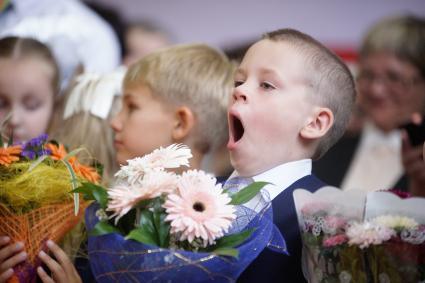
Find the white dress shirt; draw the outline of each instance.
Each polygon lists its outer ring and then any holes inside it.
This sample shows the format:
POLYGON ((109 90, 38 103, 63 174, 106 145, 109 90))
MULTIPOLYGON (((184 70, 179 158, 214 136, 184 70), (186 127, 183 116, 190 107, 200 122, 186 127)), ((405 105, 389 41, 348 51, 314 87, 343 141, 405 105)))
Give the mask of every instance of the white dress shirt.
MULTIPOLYGON (((286 163, 277 166, 273 168, 262 173, 252 177, 255 182, 261 181, 270 183, 263 188, 261 192, 262 196, 258 195, 252 199, 252 200, 245 204, 246 207, 251 208, 257 211, 262 208, 258 208, 259 198, 263 197, 264 199, 272 201, 276 197, 288 187, 296 181, 306 176, 311 174, 312 170, 312 162, 310 158, 286 163)), ((240 175, 236 172, 238 171, 234 171, 229 179, 240 175)))
POLYGON ((371 123, 367 123, 364 128, 359 145, 356 151, 352 162, 342 183, 341 188, 344 190, 362 190, 368 192, 385 189, 390 189, 399 180, 403 173, 403 168, 401 160, 401 135, 399 130, 395 130, 388 133, 384 133, 371 123))
POLYGON ((60 66, 62 78, 67 82, 74 72, 76 67, 81 63, 87 72, 105 73, 113 70, 120 64, 120 47, 116 36, 112 28, 99 16, 79 1, 73 0, 11 0, 11 6, 4 11, 0 13, 0 37, 12 36, 32 37, 48 45, 52 50, 60 66))

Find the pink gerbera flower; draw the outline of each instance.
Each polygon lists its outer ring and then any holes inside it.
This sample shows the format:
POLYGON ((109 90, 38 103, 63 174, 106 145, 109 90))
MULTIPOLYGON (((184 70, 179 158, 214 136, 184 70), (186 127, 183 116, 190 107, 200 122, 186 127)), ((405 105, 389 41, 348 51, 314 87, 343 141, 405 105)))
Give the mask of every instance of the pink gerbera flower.
POLYGON ((114 222, 117 223, 119 219, 127 213, 142 200, 155 198, 163 194, 167 194, 175 191, 177 187, 177 182, 178 178, 176 174, 160 170, 147 173, 144 177, 141 182, 134 185, 126 185, 120 184, 108 190, 109 202, 106 210, 115 212, 110 218, 116 217, 114 222))
POLYGON ((178 185, 178 188, 174 194, 169 194, 163 206, 168 214, 165 220, 171 222, 171 226, 170 233, 176 235, 182 241, 187 240, 190 244, 195 238, 202 239, 204 247, 208 244, 214 244, 215 239, 222 237, 229 229, 235 217, 235 209, 233 205, 229 205, 231 199, 226 192, 224 194, 220 184, 215 185, 215 179, 211 176, 199 171, 194 170, 183 173, 178 185))

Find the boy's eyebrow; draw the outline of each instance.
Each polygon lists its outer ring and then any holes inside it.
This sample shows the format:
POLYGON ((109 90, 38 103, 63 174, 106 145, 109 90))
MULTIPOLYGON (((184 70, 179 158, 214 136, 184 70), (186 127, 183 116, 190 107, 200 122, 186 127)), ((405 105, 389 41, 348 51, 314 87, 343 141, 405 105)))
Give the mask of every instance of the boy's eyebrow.
MULTIPOLYGON (((269 74, 274 76, 279 77, 279 73, 273 69, 267 68, 260 68, 259 71, 259 73, 264 75, 264 74, 268 75, 269 74)), ((235 75, 239 74, 242 75, 246 75, 246 71, 240 68, 237 68, 235 72, 235 75)))
POLYGON ((268 74, 278 77, 280 77, 278 72, 273 69, 265 68, 261 68, 260 71, 261 74, 265 74, 268 75, 268 74))
POLYGON ((123 93, 123 101, 128 101, 132 99, 133 97, 133 95, 132 94, 127 92, 128 93, 123 93))
POLYGON ((241 75, 245 75, 246 73, 243 69, 239 68, 238 67, 234 73, 234 75, 236 75, 240 74, 241 75))

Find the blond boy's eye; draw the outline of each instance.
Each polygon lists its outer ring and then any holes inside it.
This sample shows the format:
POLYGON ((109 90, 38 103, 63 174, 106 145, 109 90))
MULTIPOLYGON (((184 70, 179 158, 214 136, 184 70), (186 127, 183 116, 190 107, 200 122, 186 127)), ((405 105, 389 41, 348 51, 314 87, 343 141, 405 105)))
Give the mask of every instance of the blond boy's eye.
POLYGON ((131 103, 127 103, 127 107, 130 112, 136 109, 137 107, 135 104, 131 103))
POLYGON ((234 87, 237 87, 243 84, 245 82, 241 81, 235 81, 234 83, 234 87))

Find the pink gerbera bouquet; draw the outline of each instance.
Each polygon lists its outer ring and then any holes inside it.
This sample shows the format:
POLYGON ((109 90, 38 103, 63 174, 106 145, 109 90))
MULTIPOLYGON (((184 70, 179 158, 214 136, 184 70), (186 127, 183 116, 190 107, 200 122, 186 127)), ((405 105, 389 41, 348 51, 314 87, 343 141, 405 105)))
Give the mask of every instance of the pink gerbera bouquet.
POLYGON ((191 155, 190 149, 183 145, 174 145, 164 148, 160 148, 143 157, 128 160, 128 164, 122 167, 116 175, 115 185, 107 189, 87 183, 75 191, 97 201, 86 211, 86 221, 91 234, 89 241, 89 258, 93 272, 97 280, 108 282, 131 280, 162 280, 183 282, 187 280, 193 282, 214 279, 233 281, 271 240, 273 231, 270 210, 263 209, 245 229, 234 229, 237 206, 252 199, 266 183, 262 182, 254 183, 231 196, 212 175, 198 170, 188 170, 178 175, 174 170, 182 166, 188 166, 191 155), (239 233, 228 234, 231 228, 239 233))

